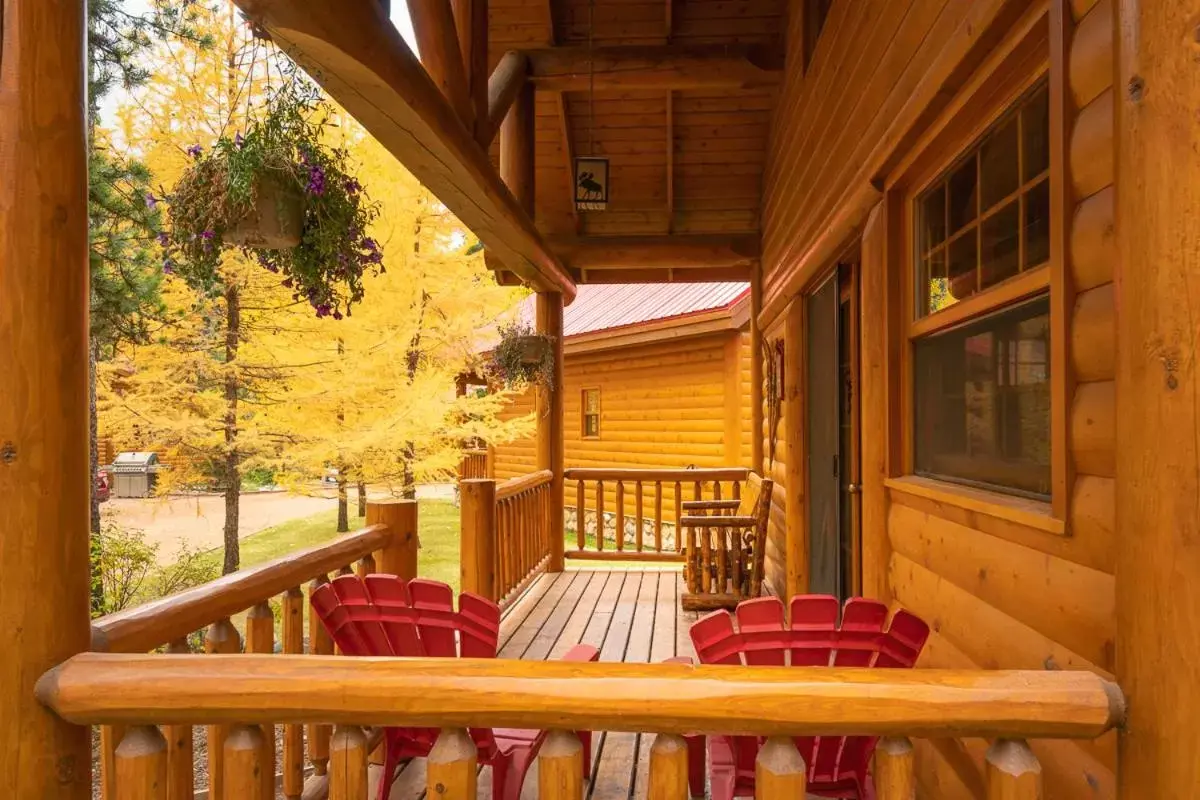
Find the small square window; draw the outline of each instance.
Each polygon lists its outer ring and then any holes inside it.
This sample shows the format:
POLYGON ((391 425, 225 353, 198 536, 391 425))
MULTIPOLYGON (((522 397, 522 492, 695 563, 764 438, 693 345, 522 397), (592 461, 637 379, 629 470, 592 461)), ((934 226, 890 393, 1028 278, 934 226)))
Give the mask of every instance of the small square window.
POLYGON ((582 437, 587 438, 598 438, 600 434, 600 389, 583 389, 582 406, 582 437))

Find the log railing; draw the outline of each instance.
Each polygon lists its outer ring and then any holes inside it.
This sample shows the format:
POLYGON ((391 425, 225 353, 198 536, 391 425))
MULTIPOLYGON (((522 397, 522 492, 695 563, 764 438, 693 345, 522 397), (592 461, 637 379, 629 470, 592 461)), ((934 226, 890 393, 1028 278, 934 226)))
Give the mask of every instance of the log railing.
POLYGON ((575 559, 683 561, 675 523, 682 515, 682 503, 686 500, 737 499, 750 470, 743 468, 671 469, 612 469, 570 468, 565 470, 564 501, 568 516, 566 557, 575 559))
POLYGON ((462 589, 480 594, 505 606, 517 598, 545 568, 550 556, 551 485, 554 476, 548 469, 515 478, 499 484, 487 478, 460 482, 461 512, 461 541, 462 589))
POLYGON ((685 735, 708 732, 768 737, 757 758, 757 797, 804 797, 806 767, 792 737, 800 735, 881 735, 873 778, 879 800, 910 799, 915 781, 911 736, 995 738, 986 758, 988 800, 1030 800, 1041 797, 1041 767, 1024 738, 1095 738, 1121 723, 1125 704, 1118 688, 1095 674, 1078 671, 978 671, 700 666, 661 664, 526 662, 508 660, 344 659, 325 657, 82 654, 51 670, 37 684, 38 699, 70 723, 128 726, 124 744, 117 751, 117 782, 122 797, 167 798, 161 778, 170 770, 172 747, 158 727, 187 723, 223 727, 223 783, 236 797, 254 800, 271 796, 253 771, 262 768, 262 729, 277 724, 336 724, 329 782, 332 800, 365 800, 368 742, 361 725, 441 727, 438 762, 428 768, 429 794, 447 800, 473 800, 476 753, 465 727, 505 727, 552 730, 540 753, 538 795, 545 800, 580 800, 582 753, 574 729, 657 733, 650 755, 649 798, 679 800, 688 796, 685 735))
POLYGON ((489 462, 489 450, 480 448, 463 450, 458 472, 458 480, 482 479, 491 477, 491 466, 489 462))
MULTIPOLYGON (((112 654, 135 654, 152 662, 191 653, 201 630, 204 655, 193 661, 204 671, 212 659, 231 654, 261 654, 273 659, 278 631, 282 654, 332 655, 335 646, 315 615, 307 614, 306 594, 335 574, 385 572, 408 578, 416 576, 417 508, 415 501, 386 501, 367 504, 367 527, 328 543, 290 554, 262 565, 237 572, 177 594, 92 621, 92 650, 112 654), (240 634, 232 619, 245 611, 244 631, 240 634), (167 654, 144 654, 163 647, 167 654)), ((246 783, 248 775, 258 774, 264 797, 275 798, 276 774, 281 771, 283 796, 291 800, 302 797, 305 779, 305 750, 317 781, 327 780, 332 727, 317 720, 287 721, 282 733, 282 763, 277 766, 275 724, 261 725, 248 721, 209 725, 206 731, 209 797, 215 800, 257 796, 246 783)), ((100 787, 105 800, 128 797, 193 798, 194 789, 192 722, 185 715, 160 730, 106 724, 101 730, 100 787), (162 794, 151 793, 143 770, 152 767, 162 794), (165 748, 160 766, 155 755, 161 743, 165 748)))

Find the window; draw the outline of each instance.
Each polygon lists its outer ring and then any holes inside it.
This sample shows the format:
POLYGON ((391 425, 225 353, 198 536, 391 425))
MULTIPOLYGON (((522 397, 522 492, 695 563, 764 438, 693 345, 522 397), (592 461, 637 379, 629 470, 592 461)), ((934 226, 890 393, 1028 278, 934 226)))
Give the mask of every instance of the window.
POLYGON ((583 389, 582 408, 582 437, 587 438, 598 438, 600 434, 600 392, 599 388, 583 389))
POLYGON ((914 462, 916 473, 960 482, 1012 490, 1044 498, 1050 495, 1050 330, 1048 297, 1044 297, 995 313, 958 328, 919 339, 914 343, 915 443, 914 462))
POLYGON ((1048 90, 1044 80, 1000 118, 972 149, 916 199, 917 279, 916 311, 918 318, 933 314, 1019 274, 1045 265, 1049 257, 1049 219, 1050 215, 1048 90))

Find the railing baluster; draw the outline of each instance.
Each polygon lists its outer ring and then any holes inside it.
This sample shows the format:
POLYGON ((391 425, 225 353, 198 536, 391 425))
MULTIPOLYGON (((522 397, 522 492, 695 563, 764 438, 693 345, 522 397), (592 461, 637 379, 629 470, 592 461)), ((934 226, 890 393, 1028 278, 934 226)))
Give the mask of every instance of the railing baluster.
POLYGON ((576 529, 577 549, 581 551, 586 550, 586 501, 585 484, 583 480, 578 480, 576 488, 576 529))
POLYGON ((713 481, 713 499, 719 502, 722 498, 722 485, 720 481, 713 481))
POLYGON ((117 792, 115 758, 115 752, 125 735, 127 727, 123 725, 107 725, 100 727, 100 754, 101 758, 100 771, 102 800, 117 800, 118 796, 117 792))
POLYGON ((274 792, 267 793, 264 777, 268 768, 264 760, 265 740, 262 727, 257 725, 240 725, 231 729, 223 745, 224 767, 224 796, 234 800, 267 800, 274 792))
POLYGON ((682 537, 682 530, 679 523, 682 516, 682 482, 676 481, 674 485, 674 503, 675 537, 675 550, 681 553, 684 549, 684 543, 682 537))
POLYGON ((693 483, 693 500, 698 501, 703 500, 703 485, 701 481, 698 480, 693 483))
POLYGON ((661 553, 663 547, 662 536, 663 514, 663 486, 662 481, 655 481, 655 504, 654 529, 655 551, 661 553))
POLYGON ((706 527, 699 529, 698 534, 700 538, 700 592, 716 591, 712 586, 715 581, 713 570, 714 561, 712 555, 712 529, 706 527))
POLYGON ((1040 800, 1042 796, 1042 772, 1040 764, 1026 742, 1021 739, 998 739, 989 748, 986 754, 986 768, 987 800, 1040 800))
POLYGON ((334 732, 330 745, 329 800, 365 800, 368 796, 368 743, 366 735, 360 727, 339 725, 334 732))
POLYGON ((367 554, 358 561, 356 568, 356 573, 361 579, 368 575, 373 574, 377 571, 376 562, 373 554, 367 554))
POLYGON ((573 731, 555 730, 550 732, 540 752, 538 759, 538 800, 581 800, 583 793, 583 747, 577 735, 573 731))
MULTIPOLYGON (((304 749, 303 726, 298 724, 289 724, 284 727, 283 746, 283 792, 286 800, 299 800, 303 791, 304 775, 304 749)), ((285 654, 303 654, 303 625, 304 595, 299 587, 293 587, 284 594, 281 616, 282 628, 282 649, 285 654)))
POLYGON ((874 778, 877 800, 915 800, 916 795, 914 751, 910 740, 903 737, 886 737, 878 741, 874 757, 874 778))
POLYGON ((617 480, 615 490, 615 522, 614 526, 616 547, 617 551, 624 551, 625 532, 624 521, 625 516, 624 511, 624 490, 623 481, 617 480))
POLYGON ((740 501, 741 499, 741 483, 735 479, 732 483, 732 499, 740 501))
POLYGON ((342 576, 351 575, 355 574, 354 569, 348 564, 341 566, 338 570, 338 577, 342 576))
POLYGON ((792 800, 806 797, 806 764, 791 737, 774 736, 769 738, 759 751, 755 766, 755 800, 792 800))
POLYGON ((689 800, 688 773, 688 749, 686 741, 678 735, 660 733, 655 738, 650 750, 649 763, 649 773, 647 793, 648 800, 689 800))
MULTIPOLYGON (((223 782, 224 776, 223 766, 225 738, 229 729, 228 725, 208 725, 207 730, 207 742, 209 785, 209 797, 213 800, 224 800, 223 782)), ((209 654, 236 654, 242 649, 237 631, 228 618, 223 618, 210 625, 205 638, 205 651, 209 654)))
POLYGON ((716 549, 716 574, 714 578, 714 591, 718 593, 724 593, 728 576, 727 571, 727 549, 726 545, 727 537, 731 531, 735 536, 737 531, 725 528, 713 528, 710 534, 716 549))
MULTIPOLYGON (((307 728, 308 755, 315 775, 326 775, 328 767, 331 727, 323 724, 309 724, 307 728)), ((316 614, 309 612, 309 653, 316 655, 332 655, 334 650, 331 638, 316 614)), ((328 582, 328 577, 319 574, 309 585, 309 597, 320 586, 328 582)))
MULTIPOLYGON (((432 800, 475 800, 477 792, 477 751, 473 741, 464 728, 446 728, 441 731, 426 761, 427 775, 427 799, 432 800)), ((504 787, 493 786, 493 796, 501 796, 504 787)))
MULTIPOLYGON (((189 724, 163 726, 162 732, 168 746, 167 763, 167 800, 192 800, 194 796, 194 754, 193 727, 189 724)), ((186 639, 180 639, 170 644, 167 649, 167 654, 191 654, 191 649, 186 639)))
POLYGON ((165 800, 167 796, 167 773, 168 744, 156 726, 135 726, 128 729, 115 749, 113 758, 114 796, 126 800, 165 800))
MULTIPOLYGON (((246 625, 246 640, 245 649, 246 653, 270 654, 274 652, 274 614, 268 602, 262 602, 251 609, 247 616, 246 625)), ((261 729, 264 749, 260 761, 262 773, 264 797, 274 797, 275 753, 275 730, 273 725, 262 725, 261 729)))
POLYGON ((635 484, 635 547, 637 552, 642 552, 644 548, 643 517, 643 488, 642 481, 638 480, 635 484))
POLYGON ((596 542, 597 551, 602 552, 604 548, 604 531, 605 527, 604 516, 604 482, 600 479, 596 484, 596 521, 597 525, 596 542))

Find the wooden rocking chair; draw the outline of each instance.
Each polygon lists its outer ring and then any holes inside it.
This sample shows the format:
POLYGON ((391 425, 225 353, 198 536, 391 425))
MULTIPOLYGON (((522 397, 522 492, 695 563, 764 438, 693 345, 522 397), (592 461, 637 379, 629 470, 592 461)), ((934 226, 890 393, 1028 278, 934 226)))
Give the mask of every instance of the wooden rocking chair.
POLYGON ((685 610, 707 610, 736 607, 740 601, 761 596, 764 575, 765 549, 773 482, 750 472, 740 500, 685 501, 681 505, 685 515, 679 520, 679 529, 685 550, 684 574, 688 591, 682 595, 681 604, 685 610))

